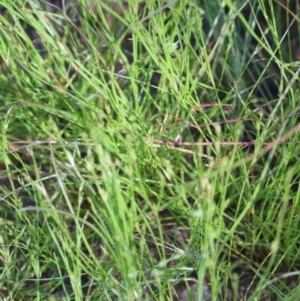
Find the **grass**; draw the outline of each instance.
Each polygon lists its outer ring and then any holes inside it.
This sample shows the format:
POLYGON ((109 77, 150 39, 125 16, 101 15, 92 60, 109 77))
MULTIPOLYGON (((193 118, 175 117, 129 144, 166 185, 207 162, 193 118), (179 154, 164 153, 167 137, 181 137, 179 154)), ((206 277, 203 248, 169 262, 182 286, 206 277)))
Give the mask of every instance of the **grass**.
POLYGON ((299 40, 299 7, 295 1, 170 1, 130 1, 126 4, 113 4, 91 1, 65 2, 62 9, 45 5, 42 1, 15 1, 2 3, 0 30, 1 171, 0 228, 0 300, 184 300, 183 292, 193 300, 206 300, 208 290, 212 300, 295 300, 299 293, 300 258, 299 129, 299 59, 297 55, 299 40))

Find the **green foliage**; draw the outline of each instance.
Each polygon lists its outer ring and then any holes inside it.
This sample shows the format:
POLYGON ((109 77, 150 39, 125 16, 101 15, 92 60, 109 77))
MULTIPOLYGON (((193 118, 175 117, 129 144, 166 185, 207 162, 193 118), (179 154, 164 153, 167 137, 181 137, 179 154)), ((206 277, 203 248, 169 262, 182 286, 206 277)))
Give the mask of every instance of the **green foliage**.
POLYGON ((182 300, 191 286, 190 297, 207 298, 208 290, 212 300, 225 300, 230 293, 233 300, 296 300, 300 273, 299 228, 300 221, 299 166, 299 65, 297 43, 299 39, 299 7, 291 0, 286 8, 277 1, 134 1, 122 2, 78 0, 58 5, 59 1, 53 1, 54 6, 41 1, 2 1, 0 19, 0 111, 1 115, 0 196, 0 300, 182 300))

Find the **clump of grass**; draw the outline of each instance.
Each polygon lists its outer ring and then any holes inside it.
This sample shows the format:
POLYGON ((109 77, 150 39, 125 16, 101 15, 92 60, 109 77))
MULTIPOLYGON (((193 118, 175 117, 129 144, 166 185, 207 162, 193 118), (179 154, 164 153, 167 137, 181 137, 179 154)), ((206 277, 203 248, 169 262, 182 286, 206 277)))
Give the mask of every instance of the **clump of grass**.
POLYGON ((294 60, 294 42, 299 36, 298 7, 285 7, 276 1, 266 6, 263 1, 214 3, 191 1, 152 2, 117 4, 79 1, 70 6, 54 7, 38 1, 32 1, 25 5, 17 1, 4 6, 1 16, 1 77, 1 126, 0 297, 9 300, 176 300, 188 295, 192 298, 218 300, 292 300, 297 295, 300 264, 299 259, 299 168, 297 164, 299 145, 299 63, 294 60), (285 22, 277 22, 277 15, 285 16, 285 22))

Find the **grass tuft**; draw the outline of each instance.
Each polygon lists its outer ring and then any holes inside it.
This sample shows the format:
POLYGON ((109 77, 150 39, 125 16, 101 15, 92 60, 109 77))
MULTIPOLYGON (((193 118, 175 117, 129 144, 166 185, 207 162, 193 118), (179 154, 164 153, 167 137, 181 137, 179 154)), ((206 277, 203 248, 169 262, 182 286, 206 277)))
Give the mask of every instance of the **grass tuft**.
POLYGON ((0 300, 185 300, 250 300, 295 300, 299 294, 300 248, 299 139, 299 27, 299 7, 295 1, 173 1, 63 1, 11 1, 0 5, 0 100, 1 104, 0 209, 0 300))

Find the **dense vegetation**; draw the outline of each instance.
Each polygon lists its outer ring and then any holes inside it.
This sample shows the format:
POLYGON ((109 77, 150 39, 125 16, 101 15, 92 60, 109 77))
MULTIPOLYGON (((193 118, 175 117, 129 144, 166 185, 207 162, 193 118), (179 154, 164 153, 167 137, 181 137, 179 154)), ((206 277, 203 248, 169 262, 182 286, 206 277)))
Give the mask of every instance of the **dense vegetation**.
POLYGON ((0 108, 1 112, 0 199, 0 300, 152 300, 250 300, 297 300, 300 293, 300 214, 299 165, 300 63, 300 8, 297 0, 211 1, 207 0, 139 1, 42 1, 0 0, 0 108))

